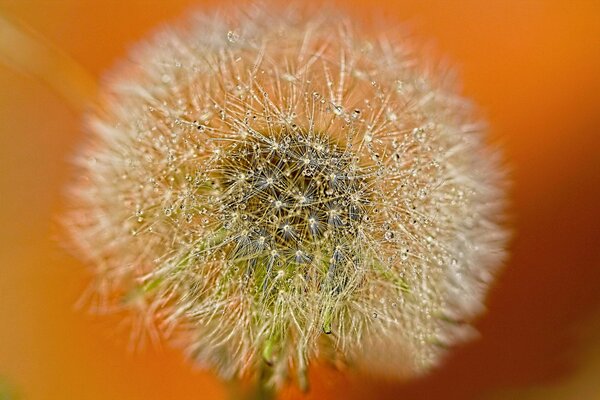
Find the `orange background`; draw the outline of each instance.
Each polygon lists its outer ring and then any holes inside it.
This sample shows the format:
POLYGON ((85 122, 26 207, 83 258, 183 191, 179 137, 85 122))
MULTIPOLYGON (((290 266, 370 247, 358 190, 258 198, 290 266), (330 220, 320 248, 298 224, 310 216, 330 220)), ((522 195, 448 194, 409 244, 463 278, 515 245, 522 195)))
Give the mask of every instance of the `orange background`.
MULTIPOLYGON (((467 399, 600 399, 600 213, 600 1, 528 1, 412 0, 398 1, 339 1, 350 14, 382 16, 390 22, 408 21, 417 37, 432 40, 437 53, 448 57, 460 70, 466 94, 479 104, 489 122, 493 138, 503 143, 514 183, 511 196, 515 234, 510 259, 490 293, 487 314, 476 323, 482 338, 455 350, 443 366, 426 378, 408 383, 382 382, 370 377, 341 374, 319 367, 312 370, 310 398, 467 399)), ((80 116, 43 83, 0 64, 0 400, 7 384, 22 399, 225 399, 228 390, 213 374, 192 369, 176 350, 148 348, 133 353, 126 350, 126 332, 116 318, 94 317, 73 308, 89 277, 84 266, 57 246, 56 218, 64 204, 63 188, 69 177, 68 160, 81 139, 80 116)), ((64 50, 96 77, 125 55, 129 46, 159 24, 173 20, 193 6, 212 8, 218 2, 194 1, 0 0, 0 11, 21 21, 64 50)), ((283 397, 296 399, 298 392, 288 390, 283 397)))

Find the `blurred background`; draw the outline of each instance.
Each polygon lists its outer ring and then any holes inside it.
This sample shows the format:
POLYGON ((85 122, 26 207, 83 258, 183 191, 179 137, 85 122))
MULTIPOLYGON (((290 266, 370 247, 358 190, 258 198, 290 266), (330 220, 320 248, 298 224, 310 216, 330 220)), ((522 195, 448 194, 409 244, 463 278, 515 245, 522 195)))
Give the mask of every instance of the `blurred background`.
MULTIPOLYGON (((339 1, 341 7, 361 20, 382 16, 389 22, 406 22, 416 37, 457 66, 463 81, 465 95, 475 100, 489 122, 492 142, 502 144, 512 174, 511 215, 514 232, 509 259, 488 296, 488 312, 475 323, 482 337, 454 350, 443 365, 427 377, 406 383, 382 381, 372 377, 338 373, 320 365, 312 369, 310 399, 600 399, 600 115, 600 1, 549 1, 393 0, 339 1)), ((68 161, 83 136, 80 113, 40 80, 0 62, 0 399, 145 399, 219 399, 228 397, 227 387, 212 374, 191 367, 175 349, 149 347, 135 352, 127 351, 127 329, 120 329, 119 317, 97 317, 74 307, 90 278, 85 267, 59 247, 57 218, 64 206, 64 187, 71 173, 68 161)), ((97 79, 152 29, 194 9, 214 9, 219 1, 165 0, 0 0, 0 13, 22 23, 65 52, 97 79)), ((291 388, 280 396, 286 399, 300 398, 300 394, 291 388)))

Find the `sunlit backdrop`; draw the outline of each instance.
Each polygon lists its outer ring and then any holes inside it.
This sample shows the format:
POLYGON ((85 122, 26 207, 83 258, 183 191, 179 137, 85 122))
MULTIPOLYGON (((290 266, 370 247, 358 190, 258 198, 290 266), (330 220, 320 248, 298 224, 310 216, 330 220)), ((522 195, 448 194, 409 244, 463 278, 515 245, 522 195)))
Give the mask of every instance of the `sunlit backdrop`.
MULTIPOLYGON (((512 178, 511 217, 515 235, 510 247, 511 256, 490 293, 487 313, 477 323, 481 338, 453 351, 445 364, 426 378, 406 383, 378 381, 374 377, 341 374, 319 365, 312 370, 310 399, 382 398, 389 399, 600 399, 600 319, 600 1, 498 1, 403 0, 339 1, 344 10, 367 22, 384 20, 390 28, 404 22, 417 39, 459 68, 466 96, 475 99, 489 123, 492 142, 502 145, 512 178)), ((64 187, 72 172, 67 161, 82 139, 81 115, 42 82, 0 63, 0 400, 5 392, 23 399, 125 399, 218 399, 227 397, 227 387, 212 374, 188 365, 179 352, 164 346, 127 351, 127 331, 120 317, 97 317, 74 307, 90 278, 85 266, 61 249, 58 219, 64 206, 64 187)), ((26 25, 70 55, 97 79, 152 29, 194 9, 214 8, 218 1, 0 0, 0 12, 26 25)), ((298 391, 284 392, 283 398, 298 398, 298 391)))

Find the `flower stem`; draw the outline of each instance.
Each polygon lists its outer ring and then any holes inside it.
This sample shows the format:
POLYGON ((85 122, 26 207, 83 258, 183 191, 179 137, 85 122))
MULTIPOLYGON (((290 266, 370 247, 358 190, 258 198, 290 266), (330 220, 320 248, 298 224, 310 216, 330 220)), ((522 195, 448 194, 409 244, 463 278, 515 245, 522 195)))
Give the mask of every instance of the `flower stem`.
POLYGON ((242 381, 236 379, 229 382, 230 394, 231 400, 275 400, 277 397, 276 391, 271 381, 272 372, 272 367, 265 362, 261 362, 259 369, 259 374, 256 381, 249 388, 242 384, 242 381))

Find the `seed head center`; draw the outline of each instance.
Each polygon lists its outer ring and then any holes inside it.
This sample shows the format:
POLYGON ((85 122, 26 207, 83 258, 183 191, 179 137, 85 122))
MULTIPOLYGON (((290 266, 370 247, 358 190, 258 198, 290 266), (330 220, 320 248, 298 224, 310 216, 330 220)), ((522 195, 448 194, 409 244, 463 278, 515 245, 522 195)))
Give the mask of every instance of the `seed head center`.
POLYGON ((369 207, 369 190, 368 181, 352 153, 340 147, 323 135, 311 135, 283 130, 275 136, 250 135, 227 148, 218 169, 220 191, 219 204, 221 222, 233 244, 231 255, 235 259, 256 260, 276 254, 288 262, 299 263, 309 263, 316 257, 329 259, 336 248, 345 243, 355 235, 369 207))

